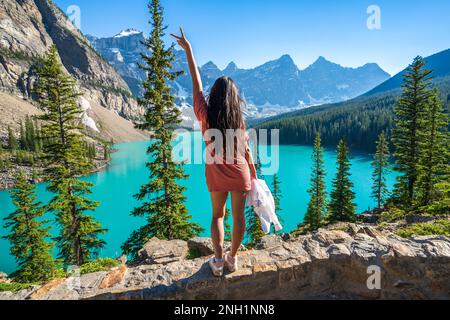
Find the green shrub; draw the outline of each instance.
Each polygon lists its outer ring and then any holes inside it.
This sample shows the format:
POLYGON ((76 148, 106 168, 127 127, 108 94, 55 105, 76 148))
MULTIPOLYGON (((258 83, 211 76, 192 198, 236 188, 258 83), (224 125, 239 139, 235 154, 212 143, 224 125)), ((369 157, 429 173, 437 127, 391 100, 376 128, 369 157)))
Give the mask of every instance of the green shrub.
POLYGON ((450 220, 436 220, 438 221, 423 223, 419 223, 413 224, 404 228, 397 230, 397 234, 401 237, 405 238, 409 238, 413 236, 426 236, 439 235, 450 236, 450 220))
POLYGON ((119 266, 120 262, 116 260, 109 258, 100 258, 93 261, 89 262, 85 264, 80 267, 80 272, 82 275, 85 274, 97 272, 102 271, 107 271, 115 267, 119 266))
POLYGON ((14 283, 0 283, 0 292, 11 292, 15 293, 28 288, 34 285, 35 284, 26 284, 18 283, 12 282, 14 283))
POLYGON ((390 223, 402 220, 406 217, 406 215, 405 211, 402 210, 397 208, 391 208, 387 211, 382 212, 380 216, 379 223, 390 223))
POLYGON ((297 229, 292 232, 291 235, 293 237, 297 237, 302 235, 306 235, 310 230, 309 225, 304 224, 300 224, 297 228, 297 229))

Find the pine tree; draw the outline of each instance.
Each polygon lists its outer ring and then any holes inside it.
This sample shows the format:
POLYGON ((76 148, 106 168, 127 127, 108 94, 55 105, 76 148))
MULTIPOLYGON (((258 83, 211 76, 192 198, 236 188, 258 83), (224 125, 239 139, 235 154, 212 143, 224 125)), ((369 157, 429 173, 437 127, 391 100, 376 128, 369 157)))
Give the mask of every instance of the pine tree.
POLYGON ((176 163, 173 158, 171 142, 174 136, 174 128, 181 124, 180 111, 176 108, 171 90, 168 83, 175 80, 181 73, 171 71, 174 60, 174 45, 166 49, 163 39, 165 28, 163 24, 163 9, 159 0, 152 0, 148 7, 151 15, 152 32, 150 36, 144 43, 147 48, 153 55, 149 56, 143 55, 144 64, 140 65, 147 75, 147 79, 143 82, 144 96, 139 100, 139 104, 146 109, 144 122, 140 124, 138 128, 153 132, 153 139, 147 152, 152 160, 146 164, 150 172, 150 181, 141 187, 140 192, 134 197, 140 201, 144 201, 141 206, 134 209, 132 215, 138 217, 146 217, 146 223, 141 229, 134 231, 128 240, 122 246, 124 253, 135 255, 141 248, 146 241, 153 237, 170 240, 175 239, 188 239, 199 234, 202 229, 198 224, 190 222, 191 217, 188 212, 185 203, 184 188, 178 184, 179 180, 187 178, 181 165, 176 163))
POLYGON ((232 237, 232 230, 229 221, 231 214, 229 209, 227 208, 225 213, 224 222, 225 240, 227 241, 231 241, 232 237))
POLYGON ((38 154, 39 153, 42 151, 43 147, 43 141, 41 135, 41 133, 38 121, 35 119, 34 123, 35 131, 35 150, 38 154))
POLYGON ((305 218, 305 224, 307 224, 310 230, 317 230, 321 226, 326 215, 327 206, 325 177, 326 173, 324 168, 323 151, 320 134, 317 134, 314 145, 312 160, 313 160, 313 166, 311 178, 311 185, 309 192, 311 198, 305 218))
POLYGON ((385 203, 389 193, 386 182, 386 177, 390 172, 390 166, 389 159, 390 155, 388 142, 385 134, 382 132, 379 137, 377 143, 376 152, 372 163, 373 171, 372 177, 373 181, 372 192, 372 197, 376 200, 377 204, 377 208, 381 208, 385 203))
POLYGON ((21 120, 20 124, 19 145, 21 150, 27 150, 27 143, 25 133, 24 127, 22 121, 21 120))
POLYGON ((333 182, 333 190, 331 196, 331 200, 329 208, 330 212, 329 218, 330 222, 351 222, 355 220, 355 206, 354 201, 355 195, 352 190, 353 184, 350 179, 350 163, 348 157, 348 147, 344 140, 341 140, 338 145, 337 166, 337 175, 333 182))
POLYGON ((49 280, 55 275, 56 269, 56 265, 51 253, 54 244, 45 240, 50 237, 49 228, 44 225, 49 222, 41 219, 46 213, 40 202, 36 202, 36 196, 33 185, 27 181, 25 174, 22 171, 18 176, 14 187, 11 192, 12 201, 17 210, 4 218, 6 222, 5 228, 10 230, 10 234, 4 237, 11 242, 11 254, 15 257, 19 267, 13 275, 14 281, 25 283, 41 283, 49 280))
POLYGON ((44 159, 46 163, 45 176, 48 183, 48 190, 55 195, 48 205, 48 210, 55 214, 60 233, 56 238, 59 250, 59 257, 64 261, 65 265, 82 265, 97 255, 99 250, 106 244, 98 237, 106 232, 94 218, 83 213, 87 211, 93 211, 98 206, 97 202, 89 200, 87 197, 93 184, 77 179, 81 175, 87 173, 91 166, 86 157, 85 145, 80 133, 81 128, 78 124, 78 117, 81 112, 77 102, 79 94, 75 87, 76 83, 71 77, 65 74, 59 61, 56 47, 53 46, 39 68, 36 89, 39 99, 40 106, 46 113, 38 118, 43 120, 42 133, 43 138, 46 142, 44 146, 44 159))
POLYGON ((13 152, 17 150, 18 150, 18 143, 14 133, 10 127, 8 125, 8 148, 13 152))
POLYGON ((36 137, 35 130, 33 122, 30 118, 31 117, 27 116, 25 122, 25 137, 24 137, 26 149, 24 150, 36 152, 36 137))
POLYGON ((260 220, 253 207, 249 206, 247 208, 245 213, 247 222, 247 226, 246 230, 249 244, 255 244, 259 242, 259 240, 265 236, 265 234, 262 228, 260 220))
POLYGON ((448 116, 443 113, 442 104, 439 98, 439 93, 435 89, 429 100, 428 109, 428 113, 426 121, 426 126, 427 130, 421 132, 420 143, 419 142, 420 152, 417 169, 418 173, 417 186, 417 203, 419 207, 427 206, 438 198, 438 190, 436 190, 436 186, 440 181, 445 170, 449 158, 447 153, 448 143, 448 116))
POLYGON ((398 179, 394 194, 399 203, 405 207, 410 208, 416 200, 416 185, 418 177, 418 164, 420 152, 420 140, 423 135, 424 131, 428 130, 426 126, 427 105, 429 101, 431 80, 431 71, 424 68, 426 63, 422 57, 417 57, 408 68, 404 76, 403 91, 395 107, 395 127, 393 131, 393 141, 395 148, 396 170, 403 174, 398 179))
MULTIPOLYGON (((252 206, 246 208, 245 214, 246 218, 246 223, 247 227, 246 230, 248 241, 250 245, 258 243, 261 238, 265 236, 265 234, 262 228, 261 222, 257 214, 252 206)), ((257 172, 257 176, 261 177, 261 165, 259 156, 259 152, 257 152, 256 162, 255 167, 257 172)))
POLYGON ((281 192, 281 182, 277 174, 276 173, 273 177, 272 183, 271 188, 272 186, 272 193, 274 198, 275 204, 275 208, 277 215, 282 211, 281 202, 282 195, 281 192))
POLYGON ((103 159, 105 160, 109 160, 110 158, 110 151, 109 146, 105 143, 103 143, 103 159))

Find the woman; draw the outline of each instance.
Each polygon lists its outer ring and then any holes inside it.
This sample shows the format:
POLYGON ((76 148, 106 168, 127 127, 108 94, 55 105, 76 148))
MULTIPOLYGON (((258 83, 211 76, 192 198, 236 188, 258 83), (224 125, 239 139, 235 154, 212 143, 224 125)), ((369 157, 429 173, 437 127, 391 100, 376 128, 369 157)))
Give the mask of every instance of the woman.
POLYGON ((216 255, 210 259, 209 264, 215 276, 222 276, 225 265, 231 273, 237 270, 237 253, 243 240, 246 228, 245 213, 245 203, 247 194, 251 189, 251 181, 256 178, 256 170, 253 163, 246 135, 238 133, 245 132, 245 123, 243 118, 242 109, 244 102, 239 95, 238 89, 233 80, 227 77, 222 77, 217 80, 211 89, 208 100, 204 96, 201 78, 190 43, 186 38, 181 28, 181 36, 172 35, 181 47, 185 50, 193 83, 194 110, 197 118, 201 125, 204 138, 207 145, 207 154, 208 158, 206 166, 206 179, 212 202, 213 214, 211 229, 211 235, 216 255), (231 251, 224 255, 224 221, 227 198, 231 193, 233 222, 232 242, 231 251), (233 144, 233 148, 230 152, 229 145, 233 144), (219 140, 218 132, 222 134, 219 140), (234 135, 229 134, 234 131, 234 135))

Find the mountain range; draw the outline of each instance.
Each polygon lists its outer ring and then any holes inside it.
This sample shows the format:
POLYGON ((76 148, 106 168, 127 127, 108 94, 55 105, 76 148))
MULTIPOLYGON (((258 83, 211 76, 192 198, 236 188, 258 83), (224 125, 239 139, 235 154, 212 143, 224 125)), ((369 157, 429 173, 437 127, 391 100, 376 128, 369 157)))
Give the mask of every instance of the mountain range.
MULTIPOLYGON (((315 106, 304 110, 296 111, 253 122, 254 127, 268 129, 280 129, 280 139, 283 144, 312 144, 316 133, 321 132, 323 144, 334 148, 341 138, 345 138, 351 147, 363 150, 374 151, 374 142, 382 131, 389 134, 393 127, 394 121, 393 108, 401 91, 401 86, 406 69, 365 94, 353 99, 344 102, 315 106)), ((433 81, 432 86, 438 89, 444 109, 450 114, 450 48, 425 58, 426 68, 432 70, 433 81)))
MULTIPOLYGON (((344 101, 363 94, 388 79, 390 75, 384 71, 376 64, 370 63, 358 68, 346 68, 320 57, 312 65, 301 71, 288 54, 252 69, 241 69, 233 61, 222 71, 212 60, 200 67, 205 90, 209 89, 217 78, 224 75, 232 77, 236 81, 249 105, 249 112, 252 117, 268 116, 314 105, 344 101)), ((127 29, 112 37, 107 38, 87 37, 94 47, 122 76, 129 86, 135 96, 140 96, 142 92, 141 82, 146 75, 137 67, 141 61, 141 54, 149 54, 142 43, 145 39, 143 32, 131 29, 127 29)), ((192 104, 192 86, 188 71, 188 67, 184 52, 176 49, 175 54, 176 59, 173 67, 174 71, 182 70, 186 73, 171 84, 179 105, 192 104)))

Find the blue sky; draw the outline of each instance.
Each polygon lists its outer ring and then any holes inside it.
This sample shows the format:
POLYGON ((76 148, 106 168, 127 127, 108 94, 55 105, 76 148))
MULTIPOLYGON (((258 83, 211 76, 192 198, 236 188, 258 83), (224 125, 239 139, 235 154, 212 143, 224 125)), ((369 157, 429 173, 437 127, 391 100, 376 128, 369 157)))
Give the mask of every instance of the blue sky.
MULTIPOLYGON (((344 66, 355 67, 370 62, 375 62, 392 75, 403 69, 417 55, 426 56, 450 48, 450 20, 448 16, 450 9, 450 1, 444 0, 299 0, 161 0, 165 10, 165 22, 169 27, 168 32, 177 32, 179 25, 183 26, 187 35, 192 43, 199 63, 203 64, 211 60, 223 69, 232 60, 241 68, 251 68, 270 60, 276 59, 285 54, 290 54, 299 67, 303 69, 312 63, 320 56, 344 66), (366 23, 368 18, 367 9, 372 4, 378 5, 381 10, 381 30, 369 30, 366 23)), ((65 12, 69 5, 78 5, 81 10, 81 29, 84 33, 102 37, 111 36, 126 28, 136 28, 148 34, 150 30, 147 21, 149 17, 146 6, 148 0, 54 0, 65 12)))

